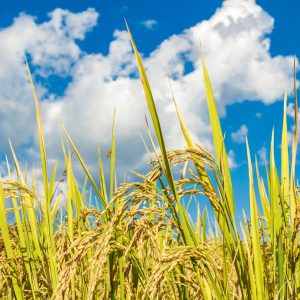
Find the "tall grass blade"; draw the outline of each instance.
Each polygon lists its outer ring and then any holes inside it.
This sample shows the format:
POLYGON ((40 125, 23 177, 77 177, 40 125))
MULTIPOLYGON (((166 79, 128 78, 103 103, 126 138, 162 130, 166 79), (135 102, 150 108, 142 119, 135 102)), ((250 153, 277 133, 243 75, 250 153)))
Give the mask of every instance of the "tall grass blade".
POLYGON ((257 205, 254 188, 253 175, 251 157, 250 151, 247 138, 246 140, 246 144, 248 161, 249 183, 250 207, 251 220, 252 232, 252 241, 253 255, 254 269, 256 285, 256 291, 252 291, 257 293, 257 299, 262 300, 264 299, 264 286, 263 263, 261 249, 260 235, 259 231, 258 216, 258 212, 257 205))
POLYGON ((12 282, 13 286, 14 296, 19 300, 23 299, 23 296, 21 284, 18 282, 17 269, 15 261, 15 255, 13 251, 11 243, 10 238, 7 221, 6 220, 6 212, 5 201, 2 184, 2 182, 0 179, 0 227, 2 238, 4 245, 7 257, 10 263, 10 275, 12 282))
POLYGON ((208 108, 214 143, 218 165, 221 171, 223 176, 226 198, 227 199, 226 203, 229 207, 231 215, 234 216, 234 200, 233 196, 231 178, 226 150, 225 146, 221 127, 213 92, 208 73, 205 61, 202 55, 202 63, 205 89, 206 93, 206 97, 208 108))
POLYGON ((54 234, 51 219, 50 204, 51 198, 49 194, 48 177, 47 166, 46 151, 45 146, 42 126, 42 122, 40 110, 39 103, 35 87, 33 81, 28 62, 26 61, 27 70, 32 90, 33 94, 36 112, 36 117, 38 129, 39 139, 40 153, 42 168, 42 177, 43 181, 45 198, 44 209, 45 213, 44 217, 46 222, 45 225, 46 225, 45 230, 46 228, 45 236, 47 243, 47 250, 49 257, 49 262, 51 277, 51 284, 54 290, 58 282, 58 272, 56 258, 56 252, 54 238, 54 234))

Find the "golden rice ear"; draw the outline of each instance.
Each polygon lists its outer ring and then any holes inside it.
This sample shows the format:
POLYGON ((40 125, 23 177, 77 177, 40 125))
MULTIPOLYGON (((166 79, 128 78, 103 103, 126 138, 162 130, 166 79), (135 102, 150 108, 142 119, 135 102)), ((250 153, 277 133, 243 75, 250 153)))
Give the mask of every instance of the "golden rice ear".
POLYGON ((27 65, 30 80, 34 95, 39 136, 40 157, 45 198, 38 193, 38 178, 32 168, 32 183, 28 183, 11 143, 12 162, 16 176, 16 180, 6 157, 7 176, 0 179, 0 299, 19 299, 140 299, 229 299, 297 299, 300 288, 298 277, 300 271, 299 222, 300 218, 299 201, 299 190, 295 182, 295 173, 298 132, 298 109, 295 71, 294 75, 296 128, 293 140, 291 163, 289 157, 287 106, 287 94, 284 99, 281 139, 281 164, 280 175, 276 165, 278 146, 274 141, 274 130, 272 133, 269 164, 266 168, 267 190, 255 158, 258 190, 256 194, 250 148, 246 138, 246 148, 248 163, 250 217, 243 211, 241 216, 235 215, 230 190, 229 172, 226 168, 226 152, 216 105, 204 60, 203 65, 204 79, 216 151, 217 163, 208 151, 194 144, 174 99, 174 103, 187 148, 167 151, 150 87, 142 61, 129 31, 154 129, 162 155, 159 154, 147 123, 149 138, 156 156, 152 158, 149 150, 144 142, 152 162, 152 170, 145 176, 134 172, 139 179, 135 182, 124 182, 117 188, 115 165, 115 135, 113 122, 111 137, 111 150, 107 159, 111 159, 110 174, 110 186, 106 185, 100 149, 98 150, 99 180, 98 186, 67 132, 66 133, 72 149, 62 146, 65 165, 61 173, 67 188, 65 202, 61 193, 56 193, 58 185, 63 183, 56 180, 56 164, 54 164, 51 176, 47 169, 46 155, 39 104, 30 71, 27 65), (85 179, 82 187, 78 185, 72 164, 72 153, 77 154, 85 179), (203 195, 209 199, 215 217, 213 229, 210 223, 210 214, 202 204, 203 195), (194 195, 199 196, 195 221, 191 219, 193 207, 189 206, 194 195), (196 171, 190 168, 186 170, 188 164, 194 163, 196 171), (91 202, 96 197, 101 201, 91 202))
MULTIPOLYGON (((139 73, 148 107, 150 114, 162 155, 165 175, 170 188, 175 199, 176 207, 169 201, 169 207, 178 225, 179 230, 182 238, 187 246, 195 246, 197 243, 195 232, 192 227, 188 219, 187 212, 181 204, 177 189, 176 187, 168 158, 164 140, 159 119, 149 83, 143 63, 131 33, 128 25, 126 21, 125 21, 130 40, 134 51, 138 67, 139 73)), ((206 270, 209 277, 209 282, 213 287, 215 294, 218 299, 221 299, 221 293, 214 279, 211 274, 210 270, 206 270)), ((206 295, 207 293, 204 286, 203 280, 201 277, 197 265, 194 266, 197 275, 197 279, 203 293, 206 295)))
MULTIPOLYGON (((186 215, 184 218, 183 214, 184 214, 177 191, 174 184, 174 181, 169 162, 162 132, 160 122, 148 80, 141 58, 132 36, 128 25, 126 21, 125 21, 130 40, 133 48, 138 67, 139 73, 141 80, 146 100, 149 110, 152 121, 160 148, 162 154, 164 171, 168 182, 170 186, 176 202, 177 207, 182 218, 182 226, 185 227, 181 229, 182 238, 189 244, 192 243, 191 236, 189 233, 188 226, 186 223, 186 215)), ((176 210, 173 204, 169 203, 172 213, 178 222, 179 224, 179 218, 177 214, 176 210)))
POLYGON ((13 249, 10 237, 9 228, 7 222, 6 210, 4 192, 3 194, 2 180, 0 180, 0 226, 1 238, 3 242, 6 256, 11 262, 11 264, 9 268, 9 277, 10 275, 12 281, 13 289, 16 299, 20 300, 23 299, 22 285, 18 280, 18 275, 16 272, 17 268, 16 267, 15 260, 16 254, 13 250, 13 249))

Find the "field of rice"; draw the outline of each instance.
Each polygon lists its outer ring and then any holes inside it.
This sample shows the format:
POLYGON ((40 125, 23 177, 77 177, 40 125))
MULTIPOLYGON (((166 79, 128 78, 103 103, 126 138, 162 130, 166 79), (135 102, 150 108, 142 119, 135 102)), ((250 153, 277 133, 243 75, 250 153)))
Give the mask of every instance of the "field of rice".
POLYGON ((106 178, 101 153, 98 149, 99 174, 100 182, 96 182, 71 138, 65 129, 69 145, 63 146, 65 169, 63 174, 56 174, 56 165, 51 172, 48 168, 39 103, 29 68, 28 73, 33 92, 40 149, 40 160, 44 192, 39 196, 36 186, 21 169, 15 152, 11 146, 15 170, 11 170, 7 162, 8 176, 0 181, 0 299, 220 299, 300 299, 300 201, 296 175, 296 167, 298 136, 298 112, 296 82, 294 77, 295 130, 290 150, 289 147, 286 112, 287 95, 283 102, 281 158, 277 163, 274 157, 274 136, 271 137, 269 164, 266 168, 266 174, 260 174, 257 161, 251 154, 247 140, 248 177, 250 216, 244 215, 244 222, 236 222, 235 202, 228 160, 222 132, 207 68, 203 56, 202 64, 207 103, 215 150, 215 156, 193 142, 174 99, 174 104, 186 145, 184 149, 168 151, 165 146, 163 134, 148 80, 142 61, 130 32, 127 27, 135 56, 155 135, 148 131, 151 148, 146 147, 152 167, 151 171, 145 175, 137 174, 137 182, 117 184, 115 176, 115 135, 112 127, 110 159, 110 177, 106 178), (195 223, 189 215, 190 199, 208 199, 214 216, 200 203, 195 223), (72 165, 75 160, 79 161, 86 175, 84 184, 78 182, 72 165), (67 187, 67 201, 61 204, 61 194, 57 193, 57 185, 64 180, 67 187), (10 176, 13 172, 17 174, 17 179, 10 176), (91 201, 96 196, 97 203, 91 201), (155 146, 157 141, 159 150, 155 146))

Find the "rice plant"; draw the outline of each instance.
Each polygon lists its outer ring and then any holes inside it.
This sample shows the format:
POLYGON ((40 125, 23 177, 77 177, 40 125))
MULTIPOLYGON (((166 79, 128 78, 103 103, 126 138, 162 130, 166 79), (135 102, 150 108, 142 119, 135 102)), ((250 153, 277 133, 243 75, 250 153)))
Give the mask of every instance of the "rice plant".
POLYGON ((207 68, 203 56, 202 63, 207 103, 215 150, 215 156, 193 141, 186 127, 175 100, 174 104, 186 145, 184 149, 170 151, 166 148, 158 114, 143 63, 130 31, 127 25, 155 135, 148 134, 153 152, 147 148, 152 168, 146 175, 136 174, 137 181, 117 185, 115 177, 115 142, 114 125, 112 131, 109 179, 104 176, 103 158, 98 148, 99 184, 93 177, 66 129, 65 133, 70 147, 62 146, 65 162, 63 174, 56 174, 56 166, 48 174, 47 158, 43 135, 42 121, 37 94, 28 66, 28 75, 33 92, 39 140, 44 194, 38 196, 36 184, 29 184, 28 174, 23 174, 16 154, 11 146, 15 174, 18 178, 14 178, 7 162, 7 177, 0 179, 0 294, 3 299, 231 299, 300 299, 300 267, 299 256, 300 202, 295 170, 298 139, 298 109, 295 77, 295 129, 290 158, 289 151, 286 110, 287 95, 284 99, 280 170, 279 175, 274 156, 274 138, 272 134, 269 164, 266 169, 266 184, 260 174, 257 161, 253 164, 249 145, 246 140, 249 180, 250 220, 244 215, 244 222, 236 223, 235 202, 225 144, 207 68), (189 214, 189 199, 208 199, 214 214, 213 218, 207 214, 207 209, 198 208, 197 219, 194 223, 189 214), (72 166, 75 159, 79 161, 86 176, 84 184, 78 182, 72 166), (67 187, 67 200, 64 204, 55 183, 65 179, 67 187), (174 176, 174 168, 180 171, 181 176, 174 176), (92 204, 91 195, 95 196, 98 202, 92 204))

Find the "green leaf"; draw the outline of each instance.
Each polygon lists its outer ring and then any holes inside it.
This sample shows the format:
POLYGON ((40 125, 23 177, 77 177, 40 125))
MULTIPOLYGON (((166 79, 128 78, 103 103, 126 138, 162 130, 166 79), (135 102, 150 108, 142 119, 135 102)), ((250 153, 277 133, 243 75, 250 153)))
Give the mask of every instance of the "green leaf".
POLYGON ((247 138, 246 143, 248 161, 249 183, 250 205, 251 222, 252 232, 252 245, 254 268, 255 276, 257 291, 257 299, 262 300, 264 299, 264 286, 263 267, 263 263, 261 251, 260 236, 258 224, 258 212, 257 205, 254 188, 253 175, 251 157, 250 151, 247 138))
POLYGON ((218 165, 219 168, 223 177, 224 183, 224 187, 227 201, 232 217, 234 216, 234 200, 233 196, 231 178, 226 149, 224 142, 222 131, 215 101, 212 88, 209 77, 205 61, 202 55, 202 63, 205 89, 206 93, 206 97, 208 108, 214 143, 218 165))

